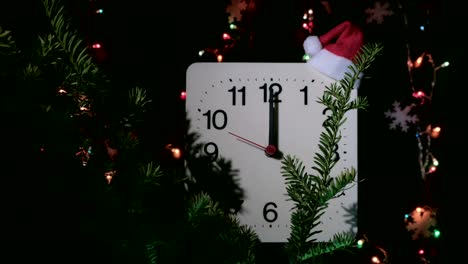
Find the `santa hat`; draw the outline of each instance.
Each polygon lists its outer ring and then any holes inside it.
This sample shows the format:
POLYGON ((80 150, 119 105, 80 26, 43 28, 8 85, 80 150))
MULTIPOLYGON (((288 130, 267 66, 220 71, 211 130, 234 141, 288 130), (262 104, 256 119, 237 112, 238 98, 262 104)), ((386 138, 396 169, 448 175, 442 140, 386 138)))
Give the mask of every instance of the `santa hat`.
MULTIPOLYGON (((307 62, 309 66, 336 80, 340 80, 344 78, 346 72, 350 72, 349 66, 351 66, 355 57, 360 51, 364 43, 364 37, 363 33, 359 27, 349 21, 344 21, 320 37, 312 35, 307 37, 303 44, 305 53, 311 57, 307 62)), ((356 87, 360 85, 358 79, 356 87)))

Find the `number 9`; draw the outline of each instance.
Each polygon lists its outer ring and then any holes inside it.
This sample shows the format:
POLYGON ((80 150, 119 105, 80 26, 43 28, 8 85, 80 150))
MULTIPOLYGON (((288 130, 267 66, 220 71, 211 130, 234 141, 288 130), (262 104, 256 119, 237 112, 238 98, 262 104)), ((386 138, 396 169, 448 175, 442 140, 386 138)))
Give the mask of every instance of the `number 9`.
POLYGON ((218 157, 218 149, 217 145, 213 142, 208 142, 210 143, 205 144, 203 149, 206 156, 210 158, 211 161, 213 161, 217 159, 218 157))

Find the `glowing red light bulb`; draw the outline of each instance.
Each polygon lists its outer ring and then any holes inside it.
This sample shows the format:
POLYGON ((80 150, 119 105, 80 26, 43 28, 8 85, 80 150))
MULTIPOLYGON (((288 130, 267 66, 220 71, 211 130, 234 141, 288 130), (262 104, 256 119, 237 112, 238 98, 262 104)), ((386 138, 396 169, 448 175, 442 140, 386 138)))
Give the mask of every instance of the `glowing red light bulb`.
POLYGON ((226 33, 223 34, 223 39, 226 40, 227 40, 231 39, 230 35, 226 33))

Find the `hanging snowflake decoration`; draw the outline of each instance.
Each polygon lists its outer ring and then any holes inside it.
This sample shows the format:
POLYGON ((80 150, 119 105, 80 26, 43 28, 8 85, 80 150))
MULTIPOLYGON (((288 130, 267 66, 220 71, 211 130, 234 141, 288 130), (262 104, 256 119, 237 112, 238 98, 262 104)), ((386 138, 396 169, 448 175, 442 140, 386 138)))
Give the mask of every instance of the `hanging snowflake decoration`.
POLYGON ((249 3, 248 0, 231 0, 231 2, 226 9, 226 11, 229 15, 229 23, 232 23, 241 21, 242 17, 242 13, 246 10, 252 8, 253 4, 249 3))
POLYGON ((378 1, 374 3, 374 6, 366 9, 365 12, 367 15, 366 23, 370 24, 373 23, 382 24, 386 16, 391 16, 395 13, 390 9, 390 4, 387 2, 383 3, 379 1, 378 1))
POLYGON ((417 207, 412 213, 405 216, 405 220, 406 228, 410 233, 413 240, 428 238, 432 236, 437 236, 436 231, 437 222, 436 215, 436 210, 428 206, 423 207, 417 207))
POLYGON ((231 0, 231 2, 226 9, 226 11, 229 15, 229 23, 233 23, 241 21, 243 15, 247 15, 247 13, 252 13, 255 9, 255 1, 253 0, 231 0))
POLYGON ((407 106, 403 108, 399 102, 395 101, 393 104, 393 106, 392 110, 389 110, 384 113, 385 117, 390 118, 391 122, 389 126, 390 129, 395 130, 399 128, 402 132, 407 132, 410 126, 410 125, 414 124, 419 121, 417 116, 411 114, 411 110, 416 105, 412 104, 407 106))

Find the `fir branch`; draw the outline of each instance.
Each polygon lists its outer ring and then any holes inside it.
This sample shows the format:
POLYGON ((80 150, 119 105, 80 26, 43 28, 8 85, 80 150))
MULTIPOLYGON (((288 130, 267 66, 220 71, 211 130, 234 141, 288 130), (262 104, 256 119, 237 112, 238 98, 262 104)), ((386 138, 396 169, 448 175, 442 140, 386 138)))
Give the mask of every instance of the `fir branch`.
POLYGON ((324 242, 316 244, 316 246, 311 248, 304 254, 299 258, 302 261, 306 261, 317 257, 323 255, 332 253, 338 250, 348 250, 351 244, 355 242, 354 236, 349 233, 336 233, 333 237, 329 242, 324 242))
POLYGON ((301 263, 324 254, 331 254, 336 250, 349 247, 354 241, 354 233, 335 234, 327 243, 315 243, 315 235, 319 234, 322 230, 317 229, 320 223, 320 218, 324 213, 328 206, 329 201, 340 196, 350 184, 356 181, 356 168, 345 169, 333 178, 331 172, 340 159, 336 149, 342 137, 340 128, 346 123, 346 113, 351 110, 365 109, 368 104, 367 99, 358 97, 352 101, 351 95, 356 83, 359 79, 362 72, 368 69, 382 49, 380 44, 371 43, 364 46, 356 57, 355 63, 349 67, 350 71, 346 73, 343 79, 326 86, 322 96, 316 101, 325 106, 324 113, 328 113, 326 120, 322 124, 323 130, 320 134, 318 145, 318 149, 313 158, 314 163, 312 169, 317 175, 307 173, 302 162, 291 154, 285 155, 282 160, 281 170, 286 182, 287 194, 294 203, 291 219, 291 233, 286 244, 286 248, 293 263, 301 263))
POLYGON ((23 69, 22 74, 22 78, 25 80, 36 80, 40 78, 42 71, 41 73, 40 67, 31 63, 28 63, 23 69))
POLYGON ((199 223, 204 222, 200 219, 202 219, 206 216, 215 216, 223 213, 218 209, 218 204, 212 200, 210 196, 206 193, 201 193, 195 194, 192 200, 187 212, 188 220, 192 227, 197 227, 199 223))
POLYGON ((146 90, 138 86, 133 88, 129 91, 129 97, 131 106, 132 105, 136 108, 142 109, 144 111, 147 106, 153 101, 147 97, 149 96, 148 95, 146 90))
POLYGON ((40 57, 44 59, 44 58, 48 58, 52 60, 51 64, 58 64, 59 61, 62 61, 62 58, 59 56, 55 56, 60 50, 60 46, 54 35, 49 33, 44 37, 38 36, 39 41, 40 45, 40 57))
POLYGON ((286 188, 290 200, 294 201, 293 210, 291 214, 291 233, 288 241, 287 250, 292 255, 297 255, 302 254, 310 247, 309 243, 314 241, 313 236, 322 232, 314 229, 320 224, 320 218, 323 214, 324 209, 326 209, 326 205, 320 197, 319 184, 320 186, 320 178, 316 176, 307 174, 302 161, 290 155, 286 155, 282 161, 282 174, 285 178, 287 184, 286 188))
POLYGON ((4 30, 0 25, 0 80, 5 80, 3 79, 16 75, 15 71, 17 67, 16 65, 19 61, 18 57, 21 55, 21 51, 17 49, 16 40, 13 38, 12 31, 4 30))
POLYGON ((0 56, 16 56, 19 52, 17 49, 16 45, 16 41, 13 39, 12 32, 8 30, 4 30, 0 25, 0 56))
POLYGON ((48 46, 59 49, 64 55, 63 59, 68 59, 64 65, 71 65, 68 69, 68 73, 65 79, 65 83, 74 87, 81 93, 86 92, 82 90, 90 86, 93 87, 97 85, 92 81, 100 71, 97 65, 93 61, 93 59, 90 55, 87 47, 83 42, 76 30, 72 29, 70 21, 65 15, 65 6, 61 5, 59 0, 43 0, 43 4, 45 8, 45 12, 50 21, 51 28, 53 32, 53 35, 49 35, 46 40, 42 39, 41 43, 43 44, 45 50, 48 50, 48 46), (55 41, 56 43, 53 44, 47 43, 55 41))
POLYGON ((242 225, 236 216, 230 214, 225 216, 226 227, 225 231, 218 234, 219 239, 226 247, 224 250, 231 252, 230 257, 223 260, 224 263, 249 264, 256 264, 256 250, 259 243, 259 239, 257 235, 253 229, 246 225, 242 225), (234 254, 232 253, 237 252, 234 254))
POLYGON ((185 149, 185 162, 188 176, 187 187, 190 192, 203 192, 208 193, 211 198, 217 201, 220 207, 225 212, 238 212, 242 211, 242 202, 244 198, 244 192, 240 185, 239 170, 233 168, 232 161, 221 156, 216 150, 212 152, 208 153, 204 150, 208 143, 200 141, 200 135, 196 132, 190 131, 190 120, 186 118, 185 149))
MULTIPOLYGON (((189 207, 187 215, 188 216, 187 223, 188 229, 186 229, 187 234, 193 234, 206 236, 198 239, 216 247, 217 251, 202 255, 207 263, 212 263, 212 258, 215 259, 221 257, 217 262, 228 263, 256 264, 255 259, 256 249, 260 241, 253 229, 245 225, 241 225, 238 219, 234 214, 226 213, 218 206, 217 202, 213 201, 207 193, 201 193, 194 196, 189 207)), ((195 245, 194 246, 199 247, 202 245, 195 245)), ((199 255, 198 251, 195 255, 199 255)))
POLYGON ((158 179, 163 176, 163 174, 161 170, 159 165, 156 165, 152 162, 150 162, 140 168, 140 172, 144 179, 145 184, 153 185, 158 186, 160 185, 158 179))
POLYGON ((331 179, 326 189, 323 193, 319 198, 322 203, 326 203, 330 200, 339 196, 338 194, 340 194, 344 192, 347 187, 348 186, 353 182, 355 182, 356 176, 356 172, 355 168, 347 168, 343 171, 337 176, 331 179))
POLYGON ((128 113, 124 116, 120 122, 124 127, 135 127, 139 123, 143 122, 143 114, 147 112, 152 101, 147 94, 147 90, 137 86, 129 90, 128 94, 129 98, 129 102, 128 113))

